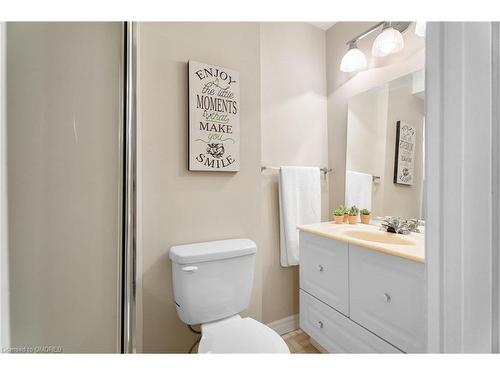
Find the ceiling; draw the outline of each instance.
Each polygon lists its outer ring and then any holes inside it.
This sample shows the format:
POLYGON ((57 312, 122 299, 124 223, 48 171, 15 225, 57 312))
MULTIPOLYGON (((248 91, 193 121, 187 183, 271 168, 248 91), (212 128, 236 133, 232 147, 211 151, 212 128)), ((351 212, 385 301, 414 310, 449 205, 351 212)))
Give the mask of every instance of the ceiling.
POLYGON ((327 30, 337 22, 308 22, 308 23, 326 31, 327 30))

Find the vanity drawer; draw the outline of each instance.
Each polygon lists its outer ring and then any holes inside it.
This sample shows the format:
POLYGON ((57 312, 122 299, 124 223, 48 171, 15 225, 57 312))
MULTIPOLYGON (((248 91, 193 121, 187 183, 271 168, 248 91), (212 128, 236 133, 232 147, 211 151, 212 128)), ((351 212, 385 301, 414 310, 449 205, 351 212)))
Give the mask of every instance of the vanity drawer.
POLYGON ((405 352, 426 352, 426 313, 424 264, 350 245, 349 249, 350 295, 350 318, 374 333, 388 341, 405 352))
POLYGON ((349 312, 348 285, 348 244, 314 235, 301 231, 299 239, 300 243, 300 288, 304 290, 347 316, 349 312))
POLYGON ((302 290, 300 290, 300 327, 330 353, 402 353, 396 348, 358 325, 346 317, 302 290))

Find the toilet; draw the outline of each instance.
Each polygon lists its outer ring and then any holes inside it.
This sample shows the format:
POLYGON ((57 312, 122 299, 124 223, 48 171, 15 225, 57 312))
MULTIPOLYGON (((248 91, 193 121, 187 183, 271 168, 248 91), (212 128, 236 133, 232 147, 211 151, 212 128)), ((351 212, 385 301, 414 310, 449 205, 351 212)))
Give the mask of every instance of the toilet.
POLYGON ((169 256, 172 262, 173 289, 176 308, 179 318, 185 323, 191 325, 201 324, 202 337, 198 349, 198 353, 290 353, 285 341, 274 330, 251 318, 243 318, 238 314, 249 306, 252 288, 256 253, 256 244, 248 239, 232 239, 182 245, 171 247, 169 256))

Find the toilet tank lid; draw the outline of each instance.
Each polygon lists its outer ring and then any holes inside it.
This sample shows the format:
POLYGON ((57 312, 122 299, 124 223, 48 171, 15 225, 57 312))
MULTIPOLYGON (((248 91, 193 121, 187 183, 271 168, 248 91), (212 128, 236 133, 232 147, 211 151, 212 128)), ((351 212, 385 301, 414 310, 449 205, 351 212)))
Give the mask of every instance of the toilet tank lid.
POLYGON ((232 239, 228 240, 223 240, 189 244, 173 246, 170 250, 169 256, 173 263, 182 264, 196 263, 236 257, 257 253, 256 252, 256 243, 249 239, 232 239))

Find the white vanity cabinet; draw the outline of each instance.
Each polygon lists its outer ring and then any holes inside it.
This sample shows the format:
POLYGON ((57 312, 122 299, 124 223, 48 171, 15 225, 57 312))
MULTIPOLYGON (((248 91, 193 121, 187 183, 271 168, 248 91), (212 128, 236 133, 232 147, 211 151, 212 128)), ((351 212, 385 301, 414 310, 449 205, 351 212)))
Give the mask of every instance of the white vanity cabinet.
POLYGON ((425 352, 426 331, 425 284, 423 264, 398 257, 349 245, 349 274, 350 296, 350 318, 375 334, 385 339, 406 352, 415 353, 421 353, 425 352))
POLYGON ((398 349, 365 329, 339 312, 302 290, 300 290, 300 327, 321 345, 325 349, 331 353, 401 353, 398 349))
POLYGON ((300 252, 308 254, 304 257, 301 256, 299 269, 300 273, 301 288, 335 309, 348 316, 349 310, 348 254, 348 247, 347 243, 329 240, 323 237, 313 235, 306 232, 300 232, 300 252))
POLYGON ((357 246, 306 232, 300 231, 300 327, 329 352, 376 353, 416 353, 425 352, 426 344, 425 268, 423 263, 357 246))

